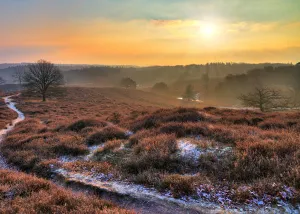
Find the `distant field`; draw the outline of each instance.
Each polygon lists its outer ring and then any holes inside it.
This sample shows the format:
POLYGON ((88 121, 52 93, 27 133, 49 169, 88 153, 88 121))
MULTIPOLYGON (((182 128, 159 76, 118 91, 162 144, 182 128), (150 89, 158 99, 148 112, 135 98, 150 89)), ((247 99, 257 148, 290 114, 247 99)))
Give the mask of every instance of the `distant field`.
POLYGON ((59 123, 68 122, 84 117, 89 118, 105 120, 113 120, 116 114, 120 121, 130 116, 159 109, 160 108, 167 108, 176 107, 182 105, 182 102, 174 97, 137 90, 116 88, 78 88, 67 87, 60 95, 49 99, 47 103, 40 102, 40 98, 34 96, 28 97, 21 97, 18 107, 19 106, 28 118, 38 118, 46 122, 48 126, 51 125, 58 125, 59 123))
POLYGON ((23 170, 35 173, 44 177, 49 177, 55 168, 71 174, 82 173, 82 177, 100 175, 102 179, 116 181, 125 180, 134 184, 140 184, 176 198, 190 197, 194 199, 210 201, 225 206, 236 206, 244 204, 259 206, 279 204, 284 201, 294 205, 300 201, 300 112, 261 113, 257 111, 208 108, 182 108, 177 100, 173 98, 142 91, 104 88, 68 88, 63 95, 43 103, 34 97, 21 96, 18 100, 20 109, 28 119, 16 126, 1 148, 10 163, 17 165, 23 170))

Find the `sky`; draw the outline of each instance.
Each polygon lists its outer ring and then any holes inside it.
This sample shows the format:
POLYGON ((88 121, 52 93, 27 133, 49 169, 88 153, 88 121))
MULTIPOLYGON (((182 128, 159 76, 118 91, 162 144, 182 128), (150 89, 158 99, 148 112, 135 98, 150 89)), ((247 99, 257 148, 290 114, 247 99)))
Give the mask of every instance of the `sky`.
POLYGON ((57 63, 78 64, 135 65, 159 65, 198 64, 210 62, 290 62, 295 63, 300 61, 300 0, 294 0, 150 0, 0 0, 0 63, 23 62, 33 62, 43 58, 57 63))

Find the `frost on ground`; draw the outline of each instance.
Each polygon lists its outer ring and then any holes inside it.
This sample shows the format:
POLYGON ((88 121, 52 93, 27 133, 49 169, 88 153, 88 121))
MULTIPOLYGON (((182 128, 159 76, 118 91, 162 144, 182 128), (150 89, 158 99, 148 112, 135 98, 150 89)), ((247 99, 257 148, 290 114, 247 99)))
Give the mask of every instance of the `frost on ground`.
POLYGON ((125 196, 129 196, 136 199, 156 201, 165 202, 171 206, 168 202, 174 203, 187 208, 197 208, 200 210, 206 209, 213 210, 213 213, 219 213, 224 209, 213 203, 203 201, 199 201, 189 198, 176 199, 170 196, 171 194, 167 192, 162 194, 153 188, 147 188, 143 186, 120 181, 112 181, 110 175, 105 175, 101 173, 95 175, 91 174, 79 173, 75 173, 68 171, 64 169, 58 169, 54 171, 68 180, 82 183, 87 185, 91 185, 105 190, 111 192, 117 193, 125 196))
MULTIPOLYGON (((171 192, 159 192, 153 188, 148 188, 144 186, 116 180, 113 180, 113 176, 110 174, 107 175, 102 173, 84 172, 80 173, 74 172, 60 168, 53 171, 62 176, 69 181, 73 181, 100 188, 109 192, 116 193, 138 199, 164 202, 170 206, 170 202, 188 208, 192 208, 211 213, 218 213, 226 211, 232 213, 292 213, 300 213, 300 207, 296 208, 293 207, 289 204, 279 201, 277 207, 271 206, 271 203, 265 203, 265 198, 261 199, 254 199, 251 204, 239 206, 227 206, 231 203, 228 197, 229 190, 224 188, 223 190, 211 189, 211 192, 207 191, 208 188, 204 186, 199 186, 197 193, 198 197, 182 197, 178 199, 173 198, 171 192)), ((285 194, 291 194, 292 190, 286 188, 285 194)))
MULTIPOLYGON (((157 200, 168 203, 172 202, 184 207, 203 209, 207 209, 215 213, 221 212, 225 210, 234 213, 242 213, 246 212, 255 213, 300 213, 300 207, 296 208, 287 203, 283 200, 292 197, 293 189, 288 187, 284 187, 281 193, 282 197, 277 199, 278 204, 274 207, 272 204, 272 198, 265 194, 263 198, 259 198, 255 192, 251 192, 251 188, 247 186, 243 186, 239 191, 249 191, 254 198, 246 204, 236 204, 231 201, 232 190, 225 186, 201 185, 197 188, 197 194, 193 196, 185 196, 178 199, 175 199, 169 191, 164 192, 160 192, 153 188, 149 188, 144 186, 118 180, 111 174, 100 173, 93 170, 73 171, 63 168, 52 168, 54 173, 64 177, 66 180, 78 182, 88 185, 106 190, 106 191, 145 200, 157 200)), ((225 154, 233 149, 230 147, 212 147, 202 148, 186 139, 178 140, 178 146, 181 156, 187 159, 197 161, 202 154, 211 153, 215 154, 218 156, 225 154)), ((65 163, 80 160, 90 161, 94 153, 100 148, 104 146, 104 144, 101 145, 89 147, 90 152, 87 156, 74 158, 65 157, 60 158, 60 162, 65 163)), ((122 150, 122 144, 120 148, 122 150)))
MULTIPOLYGON (((192 160, 190 161, 196 162, 199 158, 200 156, 204 154, 211 153, 218 155, 221 155, 227 152, 229 152, 233 149, 230 147, 226 147, 222 148, 218 147, 200 148, 198 145, 191 143, 191 141, 187 139, 182 139, 178 141, 178 148, 180 152, 180 155, 186 160, 192 160)), ((201 139, 196 139, 199 140, 201 139)))
MULTIPOLYGON (((12 109, 14 111, 18 114, 18 116, 14 121, 13 119, 12 123, 7 125, 5 129, 0 130, 0 143, 2 142, 5 137, 8 133, 8 132, 12 131, 16 124, 24 120, 25 118, 24 114, 16 108, 15 104, 17 103, 12 102, 12 97, 15 96, 19 96, 17 95, 12 95, 14 96, 9 96, 4 98, 4 100, 8 108, 12 109)), ((0 169, 8 169, 10 168, 6 162, 6 161, 2 155, 0 153, 0 169)))

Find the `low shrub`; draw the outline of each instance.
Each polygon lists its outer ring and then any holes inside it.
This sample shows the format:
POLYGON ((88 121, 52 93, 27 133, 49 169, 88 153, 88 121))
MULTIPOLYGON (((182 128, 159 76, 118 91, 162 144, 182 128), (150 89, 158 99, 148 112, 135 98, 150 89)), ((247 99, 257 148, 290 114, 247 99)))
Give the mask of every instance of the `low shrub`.
POLYGON ((106 127, 96 132, 88 137, 86 141, 88 145, 98 145, 105 142, 109 140, 120 139, 128 139, 128 136, 125 131, 117 127, 113 126, 109 127, 106 127))
POLYGON ((131 130, 135 132, 143 129, 148 129, 157 128, 159 125, 160 124, 156 117, 152 116, 146 116, 142 118, 137 121, 134 121, 134 122, 130 127, 131 130))
POLYGON ((204 117, 199 114, 198 111, 194 110, 189 110, 191 111, 184 112, 178 111, 178 113, 174 112, 174 114, 170 114, 170 115, 163 118, 163 122, 198 122, 204 120, 204 117))
POLYGON ((99 155, 101 155, 112 152, 116 149, 119 149, 122 144, 124 144, 124 141, 122 140, 110 140, 112 141, 107 141, 104 146, 98 149, 94 154, 95 158, 96 157, 99 155))
POLYGON ((212 111, 218 109, 215 107, 206 107, 204 108, 203 109, 203 110, 208 111, 212 111))
POLYGON ((83 139, 79 136, 65 135, 59 135, 57 140, 52 141, 50 145, 52 148, 52 152, 53 152, 59 156, 64 155, 70 155, 74 156, 83 155, 87 153, 88 151, 83 139))
POLYGON ((177 137, 182 137, 186 136, 187 132, 186 134, 185 125, 182 123, 178 123, 172 122, 174 123, 168 123, 161 126, 163 127, 160 127, 160 133, 171 134, 176 134, 177 137))
POLYGON ((84 161, 74 161, 76 162, 72 162, 63 164, 63 168, 75 172, 89 172, 98 173, 102 173, 106 174, 111 173, 112 169, 112 165, 110 163, 106 162, 94 162, 88 161, 90 162, 84 161))
POLYGON ((130 148, 135 145, 136 145, 142 140, 145 138, 151 137, 153 136, 157 136, 155 135, 160 134, 154 129, 151 129, 147 130, 143 130, 139 131, 134 134, 130 136, 129 141, 129 143, 125 146, 130 148))
POLYGON ((286 124, 282 121, 277 120, 273 119, 271 120, 266 120, 260 123, 259 126, 260 128, 265 130, 272 129, 284 129, 286 128, 286 124))
POLYGON ((196 187, 195 182, 196 180, 194 176, 183 175, 175 174, 170 174, 172 175, 168 175, 163 178, 161 186, 162 188, 171 190, 173 197, 178 198, 185 196, 192 196, 196 194, 196 187))
POLYGON ((157 136, 146 138, 144 139, 134 147, 134 154, 129 157, 123 164, 122 168, 129 173, 137 174, 147 169, 153 168, 156 169, 161 169, 170 171, 178 169, 178 163, 179 161, 176 155, 177 149, 177 145, 175 135, 166 135, 162 134, 157 136))
POLYGON ((73 123, 67 127, 67 130, 71 130, 72 131, 78 132, 85 128, 90 127, 104 127, 108 124, 107 123, 102 121, 91 119, 81 119, 83 120, 79 120, 73 123))

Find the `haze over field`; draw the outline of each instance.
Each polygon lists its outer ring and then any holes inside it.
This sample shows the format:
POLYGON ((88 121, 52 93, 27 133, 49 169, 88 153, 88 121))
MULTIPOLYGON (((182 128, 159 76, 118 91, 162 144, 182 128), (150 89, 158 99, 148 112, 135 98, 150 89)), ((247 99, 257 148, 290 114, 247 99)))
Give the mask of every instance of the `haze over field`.
POLYGON ((300 213, 300 0, 21 0, 0 0, 0 213, 33 214, 85 214, 89 213, 148 214, 180 214, 221 213, 248 214, 300 213))
POLYGON ((151 1, 143 0, 101 0, 97 1, 65 0, 33 0, 15 1, 3 0, 1 4, 0 23, 1 28, 0 45, 0 62, 33 62, 40 58, 44 58, 57 63, 75 63, 117 65, 125 64, 130 65, 155 65, 196 64, 219 61, 232 62, 291 62, 296 63, 300 57, 300 2, 295 0, 235 0, 225 1, 193 0, 179 1, 155 0, 151 1))

